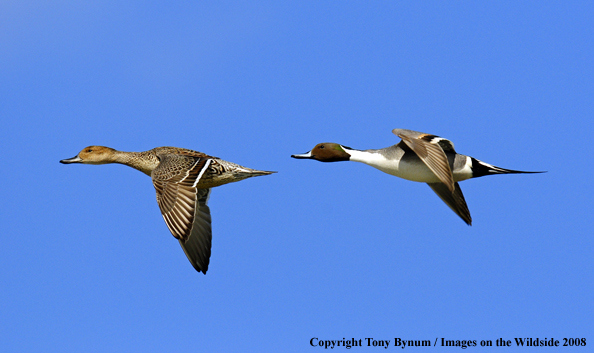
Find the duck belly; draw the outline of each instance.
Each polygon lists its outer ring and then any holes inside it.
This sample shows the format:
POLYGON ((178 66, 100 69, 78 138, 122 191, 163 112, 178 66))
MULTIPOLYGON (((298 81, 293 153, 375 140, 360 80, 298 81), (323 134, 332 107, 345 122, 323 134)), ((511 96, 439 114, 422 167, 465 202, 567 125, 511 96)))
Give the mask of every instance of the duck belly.
POLYGON ((407 180, 426 183, 432 183, 441 181, 437 177, 421 160, 413 161, 402 160, 398 162, 382 163, 372 166, 388 174, 396 176, 407 180))

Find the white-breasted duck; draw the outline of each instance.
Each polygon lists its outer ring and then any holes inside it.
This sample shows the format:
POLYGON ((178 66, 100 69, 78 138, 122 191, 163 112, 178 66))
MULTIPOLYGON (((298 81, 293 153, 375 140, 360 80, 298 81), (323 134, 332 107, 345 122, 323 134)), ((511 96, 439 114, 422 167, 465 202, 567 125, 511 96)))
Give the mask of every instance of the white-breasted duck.
POLYGON ((458 182, 487 175, 502 174, 535 173, 543 173, 505 169, 483 162, 472 157, 456 153, 453 142, 435 135, 404 129, 392 129, 393 133, 402 139, 401 143, 382 149, 358 150, 335 143, 319 143, 310 151, 304 154, 291 155, 298 159, 313 159, 323 162, 354 161, 364 163, 392 175, 408 180, 427 183, 436 194, 467 224, 471 225, 472 219, 458 182))

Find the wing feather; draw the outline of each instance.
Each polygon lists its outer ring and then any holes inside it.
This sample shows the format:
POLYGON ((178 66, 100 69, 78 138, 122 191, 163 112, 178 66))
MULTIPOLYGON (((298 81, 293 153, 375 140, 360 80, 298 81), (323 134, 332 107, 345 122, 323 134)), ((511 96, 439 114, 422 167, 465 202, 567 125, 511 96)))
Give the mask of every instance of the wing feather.
POLYGON ((454 194, 455 190, 453 175, 448 159, 441 145, 450 146, 453 151, 453 145, 450 141, 434 135, 426 134, 414 131, 401 129, 394 129, 393 133, 400 137, 405 144, 414 152, 449 190, 454 194))
POLYGON ((460 187, 456 181, 455 186, 455 190, 453 193, 442 183, 436 182, 438 183, 427 183, 437 195, 461 218, 469 225, 471 225, 472 221, 471 215, 464 197, 460 187))
POLYGON ((211 220, 210 211, 207 205, 210 189, 196 189, 196 185, 211 163, 211 159, 204 155, 200 156, 183 154, 164 154, 159 156, 161 162, 151 175, 157 196, 157 201, 166 224, 174 237, 178 239, 184 252, 195 269, 200 272, 206 273, 210 259, 212 235, 211 230, 211 220))

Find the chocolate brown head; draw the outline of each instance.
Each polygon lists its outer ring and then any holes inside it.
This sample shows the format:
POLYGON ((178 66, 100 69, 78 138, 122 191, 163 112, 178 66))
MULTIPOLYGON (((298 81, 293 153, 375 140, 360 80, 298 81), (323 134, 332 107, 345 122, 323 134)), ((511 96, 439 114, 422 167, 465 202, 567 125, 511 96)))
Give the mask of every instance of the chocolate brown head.
POLYGON ((335 143, 320 143, 315 146, 312 150, 308 152, 303 154, 294 155, 290 156, 297 159, 312 159, 324 162, 349 161, 350 155, 345 151, 345 147, 347 150, 348 148, 335 143))

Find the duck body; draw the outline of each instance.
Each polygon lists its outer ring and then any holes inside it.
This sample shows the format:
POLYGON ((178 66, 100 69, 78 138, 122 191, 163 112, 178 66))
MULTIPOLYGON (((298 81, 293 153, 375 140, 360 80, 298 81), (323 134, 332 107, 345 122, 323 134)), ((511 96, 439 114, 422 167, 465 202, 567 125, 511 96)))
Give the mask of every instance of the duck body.
POLYGON ((469 225, 473 222, 458 182, 487 175, 500 174, 535 173, 541 172, 529 172, 500 168, 468 156, 456 153, 452 142, 441 137, 416 131, 403 129, 393 129, 393 133, 401 138, 401 142, 395 145, 381 149, 358 150, 334 143, 320 143, 307 153, 291 156, 298 159, 314 159, 322 162, 353 161, 369 165, 388 174, 412 181, 427 183, 442 200, 469 225))
POLYGON ((208 268, 211 250, 212 235, 210 210, 207 204, 212 188, 251 177, 271 174, 275 172, 256 170, 188 149, 173 147, 159 147, 143 152, 124 152, 102 146, 88 146, 75 157, 59 161, 64 164, 78 163, 98 165, 112 163, 124 164, 138 170, 151 177, 156 191, 157 201, 164 219, 173 236, 178 239, 187 257, 197 271, 205 274, 208 268))
MULTIPOLYGON (((351 154, 350 160, 362 163, 369 165, 386 173, 406 180, 427 183, 432 183, 440 181, 436 174, 409 148, 403 142, 383 149, 359 150, 347 150, 347 153, 351 154)), ((450 162, 454 181, 458 182, 472 178, 472 170, 469 166, 472 157, 458 154, 448 153, 447 156, 450 162)))

